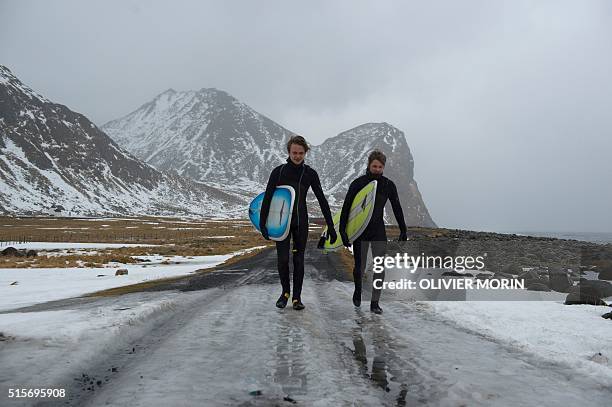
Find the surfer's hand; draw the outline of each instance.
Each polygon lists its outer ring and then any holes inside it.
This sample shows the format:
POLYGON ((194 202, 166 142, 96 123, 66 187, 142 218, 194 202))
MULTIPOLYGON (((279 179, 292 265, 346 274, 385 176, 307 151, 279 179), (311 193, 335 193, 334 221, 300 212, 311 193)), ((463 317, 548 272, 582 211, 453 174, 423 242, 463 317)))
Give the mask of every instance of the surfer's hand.
POLYGON ((341 232, 341 236, 342 242, 345 247, 350 248, 351 246, 351 245, 348 238, 347 234, 345 232, 341 232))
POLYGON ((398 241, 407 241, 407 233, 403 231, 401 231, 399 236, 398 241))
POLYGON ((262 226, 261 229, 261 233, 265 240, 270 240, 267 228, 266 226, 262 226))
POLYGON ((331 228, 328 227, 328 231, 330 243, 333 244, 336 242, 337 238, 337 234, 334 228, 333 227, 331 228))

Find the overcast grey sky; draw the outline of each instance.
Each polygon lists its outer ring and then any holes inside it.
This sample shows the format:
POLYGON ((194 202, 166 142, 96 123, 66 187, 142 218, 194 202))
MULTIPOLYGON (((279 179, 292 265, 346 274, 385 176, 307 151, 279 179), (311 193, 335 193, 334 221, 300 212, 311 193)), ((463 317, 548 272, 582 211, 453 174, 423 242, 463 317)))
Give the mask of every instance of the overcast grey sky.
POLYGON ((256 110, 316 143, 367 121, 385 121, 403 130, 415 159, 415 177, 432 217, 440 226, 483 230, 612 231, 612 79, 612 2, 606 0, 554 1, 321 1, 97 1, 0 1, 0 63, 9 67, 19 78, 47 97, 84 114, 98 124, 125 115, 168 88, 184 90, 214 87, 227 91, 256 110))

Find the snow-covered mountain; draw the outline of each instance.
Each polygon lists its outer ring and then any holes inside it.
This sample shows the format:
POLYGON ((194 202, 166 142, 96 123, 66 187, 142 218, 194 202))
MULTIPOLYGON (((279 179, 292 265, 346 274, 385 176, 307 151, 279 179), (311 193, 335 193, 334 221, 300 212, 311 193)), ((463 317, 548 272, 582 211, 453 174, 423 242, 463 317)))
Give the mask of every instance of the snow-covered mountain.
MULTIPOLYGON (((225 92, 215 89, 179 92, 169 89, 125 117, 104 124, 101 128, 123 147, 139 158, 161 170, 174 170, 179 174, 217 187, 240 198, 251 197, 262 190, 272 168, 286 160, 286 142, 294 134, 225 92)), ((342 133, 313 148, 306 159, 319 173, 326 193, 330 195, 330 204, 336 208, 340 206, 350 181, 365 171, 368 152, 378 147, 389 156, 385 172, 396 182, 404 208, 406 220, 409 225, 434 226, 413 176, 413 159, 403 132, 386 123, 368 123, 342 133)))
MULTIPOLYGON (((309 154, 308 160, 319 173, 324 190, 327 195, 331 205, 337 207, 341 206, 350 182, 360 175, 364 174, 367 167, 367 155, 376 148, 383 151, 387 157, 384 174, 396 183, 404 214, 405 220, 408 225, 435 227, 421 196, 416 182, 413 177, 414 171, 414 161, 403 132, 387 123, 367 123, 343 132, 336 136, 328 139, 318 146, 314 146, 309 154)), ((395 223, 395 219, 391 215, 390 204, 387 204, 386 211, 389 222, 395 223)))
POLYGON ((225 189, 229 187, 236 193, 246 192, 250 195, 259 190, 262 183, 266 182, 272 163, 281 162, 286 156, 284 146, 293 133, 260 114, 223 91, 205 88, 198 91, 177 92, 171 89, 167 90, 125 117, 104 124, 101 128, 130 153, 160 170, 174 170, 182 176, 216 185, 225 189))
POLYGON ((0 64, 0 213, 41 213, 53 205, 61 205, 70 214, 196 214, 214 216, 224 216, 243 209, 245 203, 217 189, 195 181, 163 173, 125 152, 115 142, 84 116, 69 109, 65 106, 51 102, 24 84, 7 68, 0 64))

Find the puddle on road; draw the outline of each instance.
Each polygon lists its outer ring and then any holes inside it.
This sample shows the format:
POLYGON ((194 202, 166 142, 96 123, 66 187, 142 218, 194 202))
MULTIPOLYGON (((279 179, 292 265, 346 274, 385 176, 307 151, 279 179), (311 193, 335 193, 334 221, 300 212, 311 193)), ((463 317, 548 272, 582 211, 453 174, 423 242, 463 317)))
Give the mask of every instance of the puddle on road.
POLYGON ((357 311, 358 316, 355 321, 358 326, 354 327, 351 331, 354 358, 357 362, 362 376, 372 381, 374 385, 382 389, 392 397, 395 405, 402 406, 411 405, 419 401, 417 397, 408 394, 409 388, 415 389, 419 384, 413 381, 419 377, 416 371, 408 372, 398 369, 390 362, 400 360, 393 349, 393 343, 380 323, 364 316, 361 311, 357 311), (363 333, 364 327, 372 337, 366 333, 365 338, 363 333), (413 382, 406 380, 410 377, 413 382))
MULTIPOLYGON (((439 387, 441 380, 432 370, 425 367, 410 350, 411 343, 405 341, 406 337, 396 338, 397 333, 390 332, 393 328, 387 324, 385 317, 372 314, 362 308, 356 308, 348 301, 339 301, 339 298, 347 298, 342 288, 332 292, 321 289, 316 291, 321 297, 321 303, 326 304, 324 321, 329 325, 331 339, 347 350, 347 356, 352 357, 355 368, 354 374, 359 375, 374 387, 384 392, 382 396, 386 405, 402 406, 431 403, 441 390, 439 387)), ((369 308, 367 300, 361 307, 369 308)))

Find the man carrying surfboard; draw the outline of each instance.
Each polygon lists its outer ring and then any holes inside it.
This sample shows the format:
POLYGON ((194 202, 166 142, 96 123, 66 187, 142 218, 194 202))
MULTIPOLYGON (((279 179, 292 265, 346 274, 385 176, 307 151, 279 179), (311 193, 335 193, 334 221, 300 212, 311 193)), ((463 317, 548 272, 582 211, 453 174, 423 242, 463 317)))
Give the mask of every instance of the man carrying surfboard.
MULTIPOLYGON (((369 222, 361 234, 353 241, 354 268, 353 272, 355 288, 353 296, 353 304, 358 307, 361 305, 362 278, 366 265, 368 250, 371 245, 373 257, 385 256, 387 238, 383 216, 385 204, 389 199, 400 230, 399 241, 407 241, 407 230, 396 187, 393 181, 383 176, 384 167, 386 162, 386 156, 380 150, 374 150, 368 157, 368 166, 365 175, 360 176, 351 183, 344 201, 340 219, 340 225, 339 230, 342 241, 345 246, 350 247, 351 243, 347 233, 347 226, 352 205, 357 195, 373 181, 376 181, 376 192, 374 203, 369 222)), ((381 314, 382 310, 379 305, 381 290, 373 288, 370 309, 374 313, 381 314)), ((376 278, 384 279, 384 270, 381 274, 377 274, 376 278)))
POLYGON ((319 177, 316 171, 304 163, 304 158, 310 147, 302 136, 292 136, 286 145, 289 156, 286 163, 273 169, 269 178, 261 207, 259 228, 264 238, 268 241, 270 237, 266 225, 273 195, 278 186, 287 185, 293 187, 295 194, 295 198, 288 235, 284 240, 276 241, 278 270, 283 292, 275 304, 279 308, 284 308, 287 304, 290 294, 289 261, 290 239, 293 239, 293 291, 292 302, 294 310, 301 310, 305 308, 301 300, 301 293, 304 275, 304 254, 309 230, 306 197, 309 187, 313 190, 321 208, 322 213, 328 226, 332 231, 329 238, 335 241, 337 237, 333 227, 333 223, 330 209, 322 189, 319 177))

